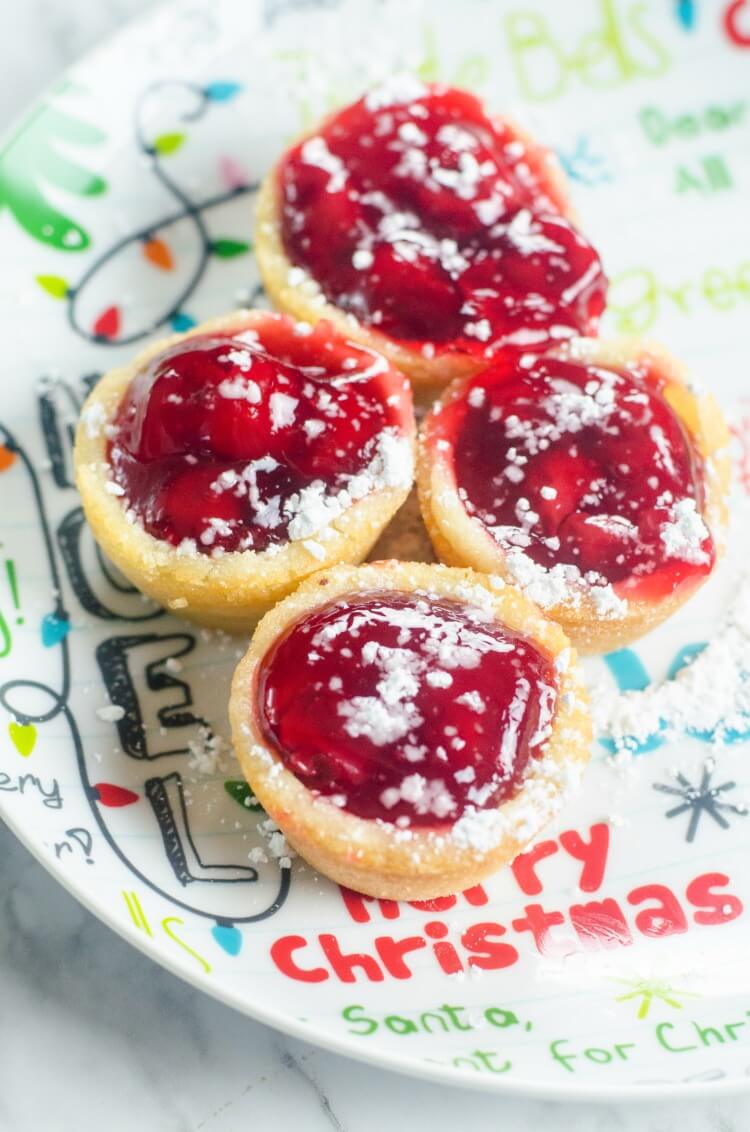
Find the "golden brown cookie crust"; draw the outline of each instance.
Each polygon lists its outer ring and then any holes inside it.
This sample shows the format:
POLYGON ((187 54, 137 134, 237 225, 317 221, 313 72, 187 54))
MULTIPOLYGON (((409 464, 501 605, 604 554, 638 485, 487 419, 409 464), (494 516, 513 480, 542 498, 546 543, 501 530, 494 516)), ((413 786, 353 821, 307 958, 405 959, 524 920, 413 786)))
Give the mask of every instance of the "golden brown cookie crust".
MULTIPOLYGON (((263 311, 239 311, 204 322, 185 334, 175 334, 148 347, 130 364, 107 373, 88 396, 78 425, 74 456, 76 479, 87 521, 103 551, 138 589, 166 608, 193 622, 233 632, 246 631, 274 604, 293 590, 300 581, 324 567, 340 562, 357 563, 364 558, 409 493, 409 487, 384 487, 358 500, 327 528, 331 535, 316 545, 325 553, 322 559, 300 542, 288 542, 276 553, 246 551, 228 553, 217 559, 204 554, 181 558, 171 544, 153 537, 137 521, 129 522, 120 499, 106 490, 111 471, 107 458, 106 425, 113 420, 124 394, 136 373, 167 348, 197 335, 251 329, 279 316, 263 311)), ((404 434, 413 438, 414 426, 404 434)))
POLYGON ((428 899, 454 893, 476 884, 512 860, 534 838, 563 803, 566 786, 576 781, 589 757, 591 727, 585 691, 575 654, 559 627, 546 619, 521 593, 498 579, 440 565, 386 561, 358 567, 340 566, 314 575, 262 619, 233 679, 230 712, 234 746, 243 772, 258 799, 293 847, 318 870, 338 883, 375 897, 393 899, 428 899), (498 828, 489 845, 480 845, 423 830, 413 830, 409 841, 394 826, 359 818, 314 795, 286 767, 261 734, 257 710, 257 683, 260 666, 269 649, 295 622, 338 597, 379 591, 423 592, 440 597, 466 597, 467 593, 489 604, 498 620, 511 630, 523 634, 554 660, 560 682, 551 736, 533 761, 517 793, 498 807, 498 828))
MULTIPOLYGON (((640 362, 654 368, 667 382, 663 395, 689 435, 696 451, 704 461, 706 494, 702 515, 714 538, 719 555, 723 552, 728 515, 727 500, 730 472, 728 427, 712 394, 693 391, 685 366, 656 343, 624 338, 608 340, 579 337, 550 353, 556 357, 616 368, 640 362)), ((503 550, 479 520, 468 515, 459 497, 452 468, 452 456, 438 450, 435 442, 439 424, 439 409, 427 415, 420 433, 417 473, 420 508, 435 551, 441 561, 500 575, 513 582, 507 569, 503 550)), ((656 602, 629 599, 625 614, 603 618, 592 599, 584 593, 579 600, 560 603, 545 610, 548 616, 559 623, 581 654, 600 653, 626 646, 668 618, 694 593, 704 579, 696 578, 694 586, 682 586, 677 592, 656 602)), ((462 397, 468 378, 454 382, 441 398, 440 406, 462 397)))

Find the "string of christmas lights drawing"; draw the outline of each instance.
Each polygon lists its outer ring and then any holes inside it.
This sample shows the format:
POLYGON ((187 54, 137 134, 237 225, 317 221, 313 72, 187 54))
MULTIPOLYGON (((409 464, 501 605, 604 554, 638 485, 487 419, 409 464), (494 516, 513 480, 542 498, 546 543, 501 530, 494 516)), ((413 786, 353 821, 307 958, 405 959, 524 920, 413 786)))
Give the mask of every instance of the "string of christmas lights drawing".
POLYGON ((177 332, 189 330, 197 322, 185 308, 201 283, 212 257, 226 260, 251 251, 250 243, 240 238, 211 235, 205 214, 240 197, 255 193, 259 183, 248 180, 234 159, 225 156, 220 163, 220 175, 227 189, 196 201, 165 168, 164 161, 180 150, 186 139, 184 130, 167 131, 150 138, 144 124, 149 107, 169 92, 185 95, 189 104, 180 111, 179 118, 183 124, 196 123, 215 106, 230 102, 243 88, 234 81, 215 81, 203 86, 181 80, 166 79, 149 85, 138 98, 134 112, 134 143, 148 170, 177 205, 174 209, 117 239, 94 258, 76 282, 72 283, 58 275, 39 275, 36 280, 49 295, 66 303, 68 323, 78 336, 90 342, 126 345, 141 341, 166 326, 177 332), (145 260, 155 269, 167 274, 174 269, 174 256, 164 234, 184 220, 191 224, 191 241, 197 251, 196 262, 187 280, 174 295, 167 296, 164 309, 151 313, 144 324, 122 333, 122 312, 119 303, 110 302, 102 308, 91 326, 84 325, 79 313, 81 298, 93 288, 103 269, 130 249, 140 245, 145 260))
MULTIPOLYGON (((62 601, 57 554, 64 568, 64 579, 80 609, 105 627, 115 621, 131 623, 160 619, 163 611, 143 606, 138 595, 119 578, 91 542, 79 507, 70 508, 51 536, 38 476, 17 440, 6 433, 4 450, 24 467, 32 485, 57 604, 41 625, 43 644, 60 650, 62 669, 61 692, 32 680, 14 681, 0 689, 0 701, 13 715, 12 734, 18 744, 30 744, 34 729, 60 715, 67 721, 87 799, 101 834, 136 877, 177 905, 215 920, 217 941, 228 954, 238 954, 243 941, 237 925, 272 916, 286 900, 291 882, 291 870, 273 865, 268 883, 257 885, 260 870, 246 865, 207 865, 192 831, 181 767, 191 751, 188 734, 197 732, 210 741, 212 734, 205 714, 193 709, 194 687, 175 671, 197 646, 191 632, 127 632, 102 638, 94 649, 100 673, 113 705, 123 712, 121 718, 112 717, 119 743, 130 765, 144 766, 143 760, 168 759, 171 766, 161 775, 150 774, 137 784, 95 781, 95 768, 69 703, 70 681, 69 616, 62 601), (163 847, 170 874, 160 883, 122 851, 111 816, 140 804, 147 806, 163 847), (166 695, 174 698, 155 711, 161 728, 182 737, 154 752, 145 725, 146 699, 166 695), (52 707, 34 711, 15 697, 23 690, 47 697, 52 707), (88 562, 83 551, 88 539, 88 562)), ((134 133, 136 149, 159 184, 174 199, 176 208, 113 242, 93 260, 73 286, 58 276, 41 276, 38 281, 49 294, 65 301, 69 325, 77 336, 91 343, 125 345, 139 341, 168 325, 175 331, 188 330, 196 321, 185 308, 201 284, 212 255, 224 260, 251 250, 248 242, 212 235, 204 214, 256 189, 227 158, 222 169, 227 190, 195 201, 166 169, 164 162, 184 145, 185 133, 175 130, 150 137, 144 121, 150 100, 174 89, 190 99, 180 118, 185 123, 198 122, 215 104, 232 101, 240 85, 219 81, 204 86, 165 79, 146 88, 136 102, 134 133), (168 277, 175 263, 166 235, 174 225, 187 221, 198 257, 188 280, 140 324, 123 332, 122 311, 110 302, 89 327, 80 314, 81 298, 95 290, 103 268, 128 251, 140 246, 145 263, 168 277)), ((70 435, 60 416, 60 397, 76 412, 80 400, 71 387, 61 383, 39 390, 39 419, 56 489, 74 490, 68 467, 70 435)), ((730 782, 714 787, 706 774, 697 788, 684 779, 675 786, 653 783, 656 790, 680 794, 666 818, 690 812, 686 840, 693 841, 701 815, 710 815, 721 828, 727 828, 726 814, 745 815, 742 807, 718 799, 734 785, 730 782)), ((630 650, 607 659, 620 688, 629 687, 627 674, 640 664, 642 681, 649 681, 636 652, 630 650)), ((585 144, 580 144, 573 157, 589 170, 571 172, 580 179, 602 180, 602 172, 585 144)), ((254 805, 244 782, 228 778, 222 789, 248 813, 254 805)), ((67 831, 90 853, 91 833, 83 827, 67 831)), ((657 734, 635 748, 640 755, 663 744, 664 735, 657 734)), ((701 646, 689 645, 679 651, 671 675, 701 646)), ((99 375, 88 375, 82 383, 89 388, 99 375)), ((709 744, 712 736, 696 736, 709 744)))

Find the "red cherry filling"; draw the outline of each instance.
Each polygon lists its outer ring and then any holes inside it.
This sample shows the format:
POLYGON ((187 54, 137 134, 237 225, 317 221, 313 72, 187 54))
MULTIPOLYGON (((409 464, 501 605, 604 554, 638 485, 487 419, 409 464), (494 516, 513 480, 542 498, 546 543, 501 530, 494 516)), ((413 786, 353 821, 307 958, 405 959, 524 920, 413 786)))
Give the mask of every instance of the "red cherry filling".
POLYGON ((493 808, 516 790, 527 765, 549 734, 558 694, 554 664, 528 640, 505 629, 486 612, 449 599, 391 592, 348 597, 332 603, 295 623, 263 659, 257 687, 258 710, 263 733, 287 767, 305 786, 360 817, 422 827, 452 824, 468 811, 493 808))
POLYGON ((716 546, 701 516, 704 495, 703 466, 688 435, 664 396, 666 382, 643 365, 617 370, 546 357, 523 368, 512 363, 492 365, 468 384, 462 398, 445 407, 439 417, 436 435, 453 444, 456 485, 468 513, 482 521, 510 557, 522 555, 546 569, 567 563, 591 581, 615 584, 619 595, 658 597, 712 570, 716 546))
POLYGON ((328 120, 319 133, 290 150, 279 167, 283 241, 291 262, 308 270, 328 298, 366 324, 424 351, 452 350, 489 358, 500 349, 539 349, 558 339, 593 332, 605 304, 606 281, 596 252, 561 214, 561 203, 538 156, 503 123, 489 118, 476 98, 460 90, 403 79, 376 90, 328 120))
POLYGON ((410 481, 410 453, 404 434, 410 419, 410 396, 405 382, 380 356, 349 344, 321 324, 314 330, 271 314, 252 330, 189 337, 159 356, 134 378, 120 405, 108 447, 112 476, 125 504, 150 534, 188 552, 219 553, 249 549, 261 551, 290 539, 314 537, 353 500, 385 485, 410 481))

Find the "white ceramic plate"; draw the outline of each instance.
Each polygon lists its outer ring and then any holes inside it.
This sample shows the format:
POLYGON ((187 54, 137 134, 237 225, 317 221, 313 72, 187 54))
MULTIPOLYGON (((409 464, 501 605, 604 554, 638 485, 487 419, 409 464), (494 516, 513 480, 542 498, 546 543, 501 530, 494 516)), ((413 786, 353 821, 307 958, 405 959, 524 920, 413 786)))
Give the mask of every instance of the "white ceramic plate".
POLYGON ((614 767, 600 742, 582 794, 547 835, 537 873, 505 872, 482 889, 426 907, 349 900, 297 860, 291 870, 249 861, 262 816, 245 808, 236 764, 196 758, 206 734, 227 737, 226 695, 239 644, 194 630, 145 603, 98 555, 82 519, 70 472, 71 425, 86 385, 148 337, 257 299, 259 284, 250 246, 252 187, 285 143, 316 116, 388 72, 404 67, 474 87, 495 107, 514 114, 557 149, 568 169, 585 229, 600 248, 613 281, 607 330, 656 333, 702 373, 734 416, 738 478, 730 555, 703 594, 665 628, 626 654, 588 666, 599 682, 634 686, 664 679, 676 659, 714 633, 741 580, 746 532, 742 500, 750 482, 750 435, 747 417, 750 238, 749 6, 741 3, 523 0, 327 2, 196 0, 164 8, 88 58, 31 110, 6 142, 0 165, 2 380, 0 402, 0 813, 26 845, 94 913, 157 961, 236 1008, 320 1045, 408 1072, 474 1087, 573 1097, 699 1092, 743 1086, 750 1071, 749 819, 744 810, 749 749, 740 726, 722 751, 698 733, 653 738, 637 756, 614 767), (378 938, 413 938, 401 979, 384 969, 378 938), (591 838, 610 843, 583 875, 563 830, 591 838), (444 974, 428 924, 445 924, 462 971, 444 974), (493 924, 495 970, 467 963, 482 925, 493 924), (540 952, 528 927, 529 905, 557 914, 540 952), (318 937, 361 959, 336 970, 318 937))

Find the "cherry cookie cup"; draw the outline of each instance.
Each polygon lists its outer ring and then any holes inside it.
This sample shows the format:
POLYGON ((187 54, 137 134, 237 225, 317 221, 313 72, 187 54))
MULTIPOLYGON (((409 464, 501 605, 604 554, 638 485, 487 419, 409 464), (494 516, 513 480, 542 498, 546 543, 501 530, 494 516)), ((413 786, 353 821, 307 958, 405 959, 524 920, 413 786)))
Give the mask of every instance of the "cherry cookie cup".
POLYGON ((266 289, 277 306, 298 318, 329 318, 340 330, 385 354, 420 387, 433 387, 480 368, 487 360, 513 350, 540 350, 569 336, 594 333, 605 301, 606 283, 597 254, 575 228, 563 176, 553 156, 507 120, 489 116, 478 99, 467 92, 402 76, 391 80, 323 121, 318 128, 287 150, 265 180, 258 199, 256 250, 266 289))
POLYGON ((455 382, 424 420, 418 462, 420 507, 437 555, 443 561, 501 575, 518 586, 564 629, 580 652, 600 652, 624 646, 670 616, 711 574, 723 545, 729 472, 727 427, 714 398, 692 387, 682 366, 658 346, 631 341, 581 339, 543 356, 493 365, 472 378, 455 382))
POLYGON ((321 872, 341 884, 382 899, 429 899, 466 889, 513 859, 562 805, 567 787, 577 781, 589 755, 590 723, 581 675, 565 635, 517 591, 499 579, 441 566, 389 561, 357 567, 341 566, 314 576, 262 619, 233 679, 230 712, 235 750, 251 789, 297 851, 321 872))
POLYGON ((101 548, 136 586, 159 603, 201 624, 232 630, 248 629, 266 610, 322 565, 361 561, 407 495, 413 478, 414 424, 409 382, 380 355, 347 341, 322 322, 314 327, 268 312, 237 312, 151 346, 130 366, 108 373, 94 389, 83 408, 76 439, 76 475, 86 517, 101 548))

